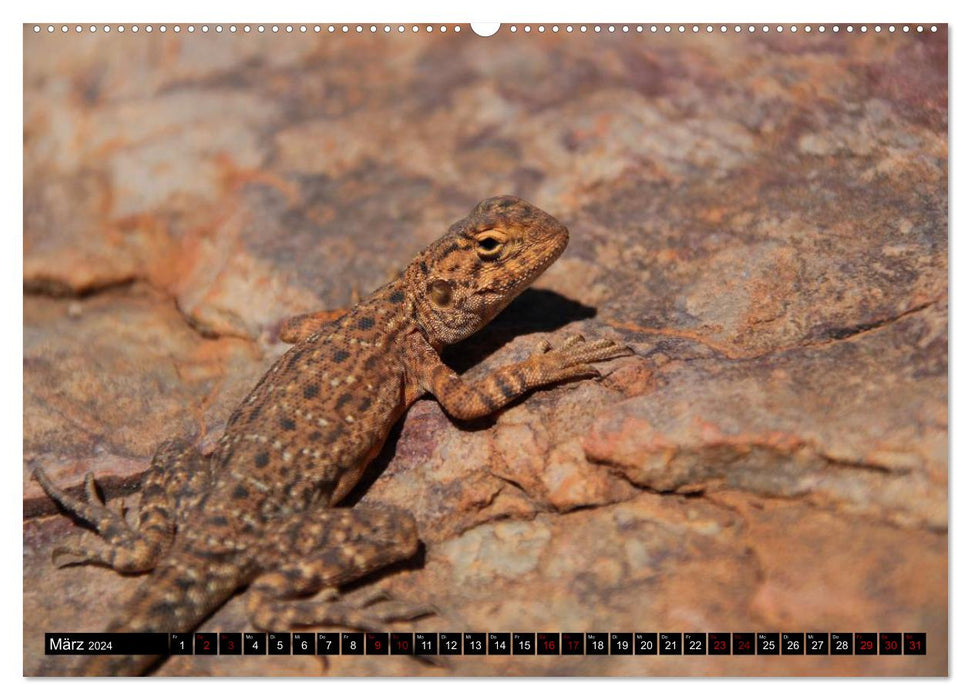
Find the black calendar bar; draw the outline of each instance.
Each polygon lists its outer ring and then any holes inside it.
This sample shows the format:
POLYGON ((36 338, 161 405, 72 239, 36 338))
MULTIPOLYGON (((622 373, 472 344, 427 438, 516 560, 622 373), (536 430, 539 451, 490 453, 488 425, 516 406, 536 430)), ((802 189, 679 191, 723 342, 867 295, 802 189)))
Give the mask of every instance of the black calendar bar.
POLYGON ((158 634, 152 633, 45 633, 45 654, 50 655, 167 655, 169 651, 169 635, 165 633, 158 634))
POLYGON ((865 656, 926 655, 926 632, 640 632, 548 632, 457 632, 435 633, 276 632, 114 633, 46 633, 44 642, 46 655, 211 655, 215 656, 264 655, 467 655, 549 656, 554 655, 629 656, 696 656, 709 655, 762 656, 767 664, 782 655, 854 655, 865 656))

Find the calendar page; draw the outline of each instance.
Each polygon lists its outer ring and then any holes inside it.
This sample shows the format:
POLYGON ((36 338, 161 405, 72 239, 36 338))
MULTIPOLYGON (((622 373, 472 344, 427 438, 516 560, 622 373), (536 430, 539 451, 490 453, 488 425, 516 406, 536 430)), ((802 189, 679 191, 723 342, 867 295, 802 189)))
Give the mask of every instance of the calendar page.
POLYGON ((382 23, 272 23, 27 24, 23 25, 23 672, 30 676, 947 676, 948 672, 948 24, 382 23))

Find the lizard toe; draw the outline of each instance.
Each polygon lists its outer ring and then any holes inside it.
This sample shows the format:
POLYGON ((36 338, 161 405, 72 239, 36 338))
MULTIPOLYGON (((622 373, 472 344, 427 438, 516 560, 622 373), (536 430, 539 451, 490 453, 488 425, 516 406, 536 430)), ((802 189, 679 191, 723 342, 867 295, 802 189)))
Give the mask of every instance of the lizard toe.
POLYGON ((57 547, 52 550, 51 561, 56 568, 63 568, 96 562, 98 560, 91 548, 86 546, 83 541, 74 546, 63 546, 57 547))
POLYGON ((580 334, 573 334, 568 337, 561 346, 560 349, 564 350, 585 342, 584 336, 580 334))

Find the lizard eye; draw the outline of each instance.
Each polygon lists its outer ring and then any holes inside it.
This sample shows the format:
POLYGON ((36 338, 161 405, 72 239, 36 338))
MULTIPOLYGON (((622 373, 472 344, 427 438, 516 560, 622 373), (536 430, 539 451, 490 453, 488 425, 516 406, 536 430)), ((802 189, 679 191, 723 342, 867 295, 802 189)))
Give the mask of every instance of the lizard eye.
POLYGON ((493 260, 499 257, 505 241, 490 230, 477 238, 476 252, 482 260, 493 260))
POLYGON ((434 304, 440 307, 446 307, 452 302, 452 286, 449 282, 439 279, 433 281, 428 284, 427 291, 429 297, 434 304))

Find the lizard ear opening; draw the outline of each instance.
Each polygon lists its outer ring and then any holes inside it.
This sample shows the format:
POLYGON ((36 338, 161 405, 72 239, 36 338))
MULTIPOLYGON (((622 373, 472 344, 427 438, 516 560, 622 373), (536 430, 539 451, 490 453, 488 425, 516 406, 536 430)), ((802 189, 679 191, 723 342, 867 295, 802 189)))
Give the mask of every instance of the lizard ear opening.
POLYGON ((427 293, 430 300, 437 306, 442 307, 446 307, 450 305, 452 301, 453 291, 453 285, 445 280, 439 279, 428 282, 427 289, 427 293))

